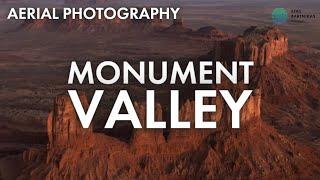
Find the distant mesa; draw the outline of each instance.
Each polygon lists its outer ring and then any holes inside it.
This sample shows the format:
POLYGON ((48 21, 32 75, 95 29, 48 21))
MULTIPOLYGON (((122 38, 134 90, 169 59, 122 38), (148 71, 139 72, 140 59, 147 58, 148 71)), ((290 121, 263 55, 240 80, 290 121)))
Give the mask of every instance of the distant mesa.
POLYGON ((207 38, 212 39, 224 39, 229 37, 226 33, 212 26, 206 26, 201 28, 200 28, 195 32, 195 36, 196 35, 207 38))
POLYGON ((171 25, 163 30, 163 32, 168 33, 179 33, 177 34, 186 33, 191 33, 192 31, 192 29, 190 28, 185 27, 183 23, 183 20, 181 19, 175 19, 177 20, 173 20, 173 21, 172 25, 171 25))
POLYGON ((212 40, 220 40, 229 39, 231 36, 228 34, 212 26, 208 26, 202 27, 197 30, 196 31, 192 29, 185 26, 182 19, 176 19, 178 20, 173 20, 173 24, 163 30, 164 34, 165 33, 180 35, 187 35, 191 37, 202 38, 212 40))
POLYGON ((162 28, 162 21, 158 20, 150 21, 152 20, 122 20, 118 19, 110 20, 101 19, 89 20, 77 20, 67 19, 65 20, 30 20, 26 21, 21 25, 20 29, 31 31, 53 31, 76 32, 86 32, 90 33, 105 32, 117 32, 138 31, 157 31, 162 28))
POLYGON ((47 31, 52 32, 56 31, 69 32, 86 32, 90 33, 107 32, 128 32, 132 31, 145 32, 150 32, 158 31, 162 30, 165 26, 163 22, 159 17, 151 20, 150 19, 132 20, 128 19, 124 20, 117 18, 111 20, 103 19, 94 19, 90 20, 82 19, 73 19, 70 17, 66 19, 62 19, 62 11, 58 11, 59 20, 50 20, 46 19, 40 20, 25 20, 21 25, 18 30, 37 31, 47 31))
POLYGON ((64 20, 65 19, 55 20, 25 20, 19 28, 19 30, 36 31, 63 32, 82 32, 93 33, 116 32, 137 32, 141 33, 152 32, 157 32, 177 36, 183 35, 189 37, 199 38, 211 40, 221 40, 230 39, 230 35, 212 26, 203 27, 197 30, 194 30, 185 26, 182 19, 173 20, 173 23, 169 26, 158 17, 158 18, 150 20, 151 19, 134 20, 126 19, 128 20, 115 19, 111 20, 101 19, 86 20, 82 19, 73 19, 69 18, 64 20))

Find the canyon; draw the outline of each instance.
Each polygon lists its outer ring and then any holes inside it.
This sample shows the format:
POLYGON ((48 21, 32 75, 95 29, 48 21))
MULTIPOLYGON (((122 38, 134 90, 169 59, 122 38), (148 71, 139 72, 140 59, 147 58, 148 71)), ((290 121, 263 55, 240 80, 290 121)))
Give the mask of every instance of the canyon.
MULTIPOLYGON (((115 129, 116 133, 108 131, 102 131, 93 124, 87 129, 82 128, 79 119, 68 95, 62 94, 55 98, 52 110, 47 119, 47 125, 48 143, 46 148, 30 148, 23 153, 23 160, 26 165, 23 169, 19 178, 76 179, 80 178, 89 179, 98 179, 102 177, 113 179, 130 179, 134 178, 145 179, 155 178, 160 179, 184 178, 191 179, 195 178, 212 179, 245 177, 250 178, 317 178, 320 173, 320 158, 314 151, 314 147, 307 146, 285 135, 273 126, 274 119, 279 119, 278 123, 292 121, 300 121, 301 125, 307 127, 310 120, 306 115, 317 113, 317 101, 320 96, 318 91, 319 85, 319 71, 312 66, 295 58, 289 51, 287 37, 279 29, 272 27, 261 28, 253 27, 245 31, 242 37, 218 41, 211 52, 199 58, 209 60, 213 57, 222 58, 226 65, 235 58, 252 60, 257 62, 250 73, 252 77, 249 84, 243 84, 233 85, 227 82, 217 85, 213 84, 210 89, 229 89, 234 97, 238 97, 243 89, 254 89, 241 111, 240 116, 241 129, 231 129, 232 113, 221 97, 211 98, 205 98, 204 103, 217 105, 216 114, 204 113, 203 119, 209 121, 216 121, 219 128, 215 129, 130 129, 130 125, 122 124, 126 128, 115 129), (124 133, 125 138, 120 138, 119 132, 124 133), (297 107, 287 107, 293 105, 297 107)), ((182 121, 190 121, 192 128, 195 122, 195 102, 188 89, 184 88, 183 97, 179 106, 179 116, 182 121)), ((170 122, 170 110, 167 104, 161 102, 155 104, 155 118, 170 122)), ((142 124, 146 124, 146 103, 142 101, 135 101, 133 105, 142 124)), ((89 106, 86 93, 80 93, 79 98, 83 106, 86 110, 89 106)), ((99 116, 95 116, 95 122, 99 121, 99 116)))

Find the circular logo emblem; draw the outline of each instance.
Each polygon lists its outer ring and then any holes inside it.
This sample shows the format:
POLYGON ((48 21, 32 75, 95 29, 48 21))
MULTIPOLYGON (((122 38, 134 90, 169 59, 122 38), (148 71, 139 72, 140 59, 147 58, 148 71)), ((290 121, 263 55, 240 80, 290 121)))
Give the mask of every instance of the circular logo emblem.
POLYGON ((286 9, 282 8, 275 8, 272 12, 272 20, 274 24, 282 24, 286 22, 287 22, 288 18, 288 14, 286 9))

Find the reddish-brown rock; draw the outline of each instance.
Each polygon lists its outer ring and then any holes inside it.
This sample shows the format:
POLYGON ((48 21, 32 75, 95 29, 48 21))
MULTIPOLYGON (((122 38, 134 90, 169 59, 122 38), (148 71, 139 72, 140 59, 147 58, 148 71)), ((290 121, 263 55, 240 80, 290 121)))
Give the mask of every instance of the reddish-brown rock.
MULTIPOLYGON (((46 176, 48 179, 73 178, 99 179, 103 177, 114 178, 192 178, 199 177, 207 179, 227 177, 249 177, 253 178, 262 177, 287 177, 295 174, 301 177, 312 177, 319 174, 319 160, 312 154, 311 150, 296 144, 267 125, 260 118, 260 91, 256 89, 241 111, 241 130, 234 130, 222 126, 229 126, 231 114, 222 101, 217 99, 215 103, 222 107, 216 115, 204 115, 207 120, 217 119, 219 128, 215 130, 193 129, 170 129, 167 139, 163 136, 163 131, 158 129, 134 129, 131 142, 125 143, 103 134, 76 128, 79 121, 76 117, 67 96, 59 96, 55 102, 55 108, 49 120, 54 130, 49 133, 51 137, 50 144, 47 154, 47 165, 51 167, 46 176), (68 130, 61 126, 65 123, 65 127, 75 127, 68 130), (304 168, 307 163, 308 169, 304 168)), ((193 123, 194 115, 194 108, 193 101, 187 100, 180 109, 180 117, 193 123)), ((146 109, 144 103, 133 103, 138 115, 144 126, 146 109)), ((157 103, 155 111, 156 120, 163 120, 163 108, 157 103)), ((28 159, 32 159, 33 155, 25 155, 28 159)), ((81 96, 82 101, 86 102, 85 96, 81 96)))
POLYGON ((271 63, 273 58, 276 57, 281 56, 286 54, 288 50, 288 40, 285 34, 275 27, 265 27, 261 28, 255 27, 251 27, 245 31, 243 35, 232 39, 221 41, 216 42, 213 52, 214 58, 217 60, 229 61, 236 60, 250 60, 255 61, 256 65, 261 66, 267 65, 271 63))
MULTIPOLYGON (((289 178, 317 178, 320 174, 320 158, 314 154, 314 149, 306 147, 281 134, 267 123, 261 117, 264 111, 282 120, 293 116, 300 115, 298 111, 302 109, 301 115, 318 105, 315 98, 319 98, 317 79, 318 71, 312 69, 304 63, 297 60, 284 58, 281 62, 276 62, 265 68, 255 67, 258 72, 252 76, 258 80, 250 83, 250 89, 256 89, 245 104, 241 112, 240 129, 231 129, 231 112, 221 98, 211 99, 205 99, 206 103, 210 102, 217 105, 217 112, 213 114, 205 114, 204 119, 217 121, 217 129, 173 129, 165 130, 135 129, 129 142, 124 142, 114 137, 88 129, 82 129, 68 95, 60 95, 55 99, 54 108, 48 119, 48 128, 49 144, 45 158, 39 158, 38 153, 33 150, 24 153, 24 160, 29 162, 34 160, 41 161, 27 167, 24 171, 25 179, 43 178, 52 179, 102 179, 106 178, 115 179, 159 179, 163 178, 195 179, 250 178, 254 179, 289 178), (297 113, 290 112, 291 104, 295 105, 297 113)), ((286 52, 286 38, 281 36, 277 31, 262 31, 254 28, 249 30, 243 35, 250 39, 241 38, 237 41, 224 41, 225 46, 220 46, 220 52, 226 52, 229 47, 235 51, 230 57, 249 57, 264 65, 270 57, 274 58, 286 52), (270 53, 267 45, 257 46, 255 39, 249 40, 257 33, 258 37, 270 38, 266 43, 272 44, 274 52, 270 53), (267 50, 267 56, 259 55, 261 48, 267 50)), ((188 100, 181 103, 179 115, 181 120, 191 121, 191 127, 194 127, 194 100, 188 100)), ((157 103, 155 110, 155 119, 169 121, 167 114, 169 108, 157 103)), ((146 110, 145 103, 134 103, 138 115, 144 127, 146 110)), ((234 96, 238 94, 241 88, 233 85, 229 88, 234 96)), ((81 93, 80 98, 84 106, 88 106, 87 98, 81 93)))
MULTIPOLYGON (((49 141, 49 147, 56 147, 60 146, 67 147, 73 144, 78 140, 85 137, 88 133, 92 133, 91 128, 87 129, 83 129, 81 125, 69 96, 65 95, 60 95, 55 99, 54 104, 53 111, 49 115, 47 122, 48 135, 49 141)), ((79 96, 85 110, 89 107, 88 103, 84 93, 81 93, 79 96)))
MULTIPOLYGON (((134 102, 134 106, 143 128, 141 129, 134 129, 132 140, 132 144, 135 150, 141 152, 142 154, 145 153, 151 153, 156 151, 159 147, 165 143, 165 138, 164 138, 162 129, 146 129, 146 105, 143 103, 134 102)), ((155 106, 155 121, 164 121, 163 117, 162 119, 163 114, 161 105, 158 102, 155 106)))

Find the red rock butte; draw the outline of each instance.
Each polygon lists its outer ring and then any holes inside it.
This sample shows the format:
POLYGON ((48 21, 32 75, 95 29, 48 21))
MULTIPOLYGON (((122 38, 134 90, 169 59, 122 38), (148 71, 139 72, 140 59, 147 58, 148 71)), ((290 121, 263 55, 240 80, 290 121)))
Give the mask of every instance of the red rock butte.
POLYGON ((253 26, 244 31, 243 35, 239 36, 235 38, 217 42, 213 51, 214 58, 218 60, 250 60, 255 61, 256 65, 260 65, 261 66, 270 64, 273 58, 280 56, 285 55, 288 50, 288 40, 285 34, 276 27, 266 27, 260 28, 253 26))

